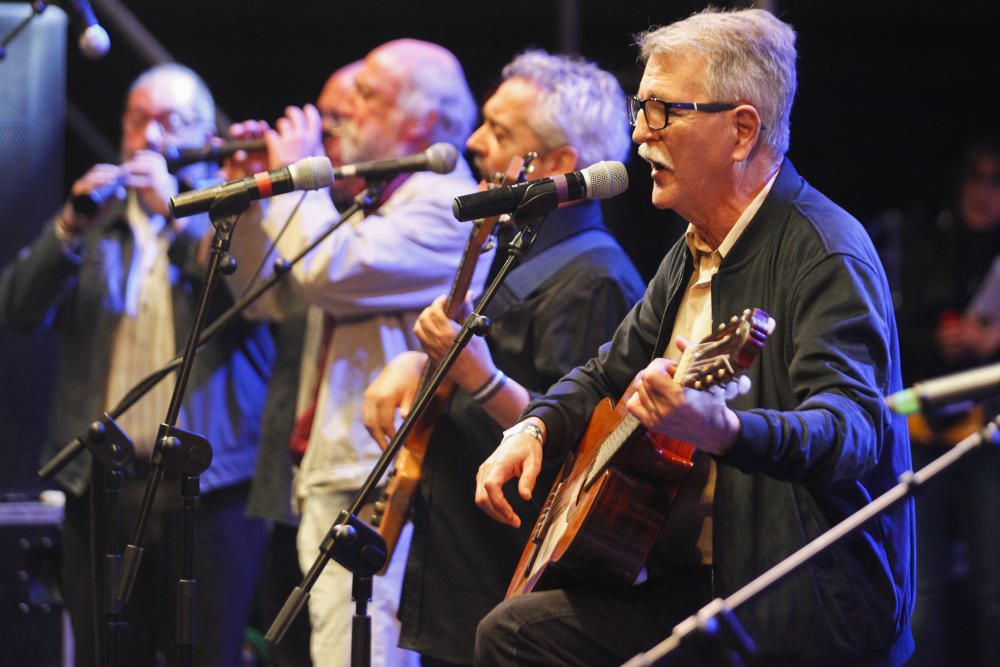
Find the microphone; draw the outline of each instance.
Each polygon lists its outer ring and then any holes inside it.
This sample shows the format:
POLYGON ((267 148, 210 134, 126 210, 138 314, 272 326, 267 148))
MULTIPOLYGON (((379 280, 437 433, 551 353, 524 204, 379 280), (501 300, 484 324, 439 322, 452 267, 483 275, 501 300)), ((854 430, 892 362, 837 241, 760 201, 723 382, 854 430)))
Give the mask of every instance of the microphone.
POLYGON ((1000 393, 1000 363, 954 374, 914 384, 912 388, 900 391, 886 397, 885 401, 890 410, 899 414, 907 415, 919 412, 931 411, 957 402, 974 400, 993 394, 1000 393))
POLYGON ((449 143, 434 143, 424 152, 397 158, 384 159, 335 167, 333 173, 337 179, 355 177, 372 180, 387 180, 401 173, 409 172, 428 171, 441 174, 453 172, 458 159, 458 149, 449 143))
POLYGON ((171 197, 170 206, 172 214, 176 219, 207 211, 217 202, 230 197, 245 195, 250 201, 298 190, 314 190, 329 186, 334 180, 332 166, 328 158, 311 156, 284 167, 227 182, 217 186, 191 191, 171 197))
POLYGON ((60 0, 58 4, 62 5, 70 16, 72 22, 80 34, 78 42, 79 47, 84 56, 90 59, 99 59, 106 55, 110 48, 110 40, 106 31, 99 25, 88 0, 60 0))
POLYGON ((555 192, 560 203, 582 199, 601 199, 617 196, 628 188, 628 174, 623 163, 615 161, 601 161, 582 170, 542 179, 533 180, 456 197, 453 203, 453 214, 458 221, 466 221, 506 214, 514 212, 521 203, 530 187, 532 193, 555 192))

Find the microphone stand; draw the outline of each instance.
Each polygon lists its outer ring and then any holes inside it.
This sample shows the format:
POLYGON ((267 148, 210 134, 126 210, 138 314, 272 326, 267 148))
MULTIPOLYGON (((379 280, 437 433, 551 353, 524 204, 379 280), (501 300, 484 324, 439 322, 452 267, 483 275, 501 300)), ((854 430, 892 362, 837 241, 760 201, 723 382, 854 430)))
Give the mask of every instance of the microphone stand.
MULTIPOLYGON (((119 590, 122 556, 118 552, 120 516, 119 498, 123 479, 123 469, 134 459, 134 448, 131 441, 114 420, 124 413, 158 383, 182 364, 184 357, 180 355, 138 382, 116 406, 91 423, 86 433, 75 438, 66 445, 37 472, 40 478, 49 480, 84 450, 90 451, 95 462, 106 470, 105 487, 107 491, 106 524, 109 528, 104 559, 105 587, 105 604, 108 633, 106 654, 108 667, 117 667, 120 663, 120 640, 127 626, 123 613, 123 603, 130 595, 142 549, 134 547, 129 566, 131 578, 127 592, 119 590)), ((292 258, 275 262, 275 273, 242 296, 229 308, 201 332, 196 346, 199 350, 230 322, 285 276, 291 268, 358 211, 371 206, 378 196, 383 184, 373 184, 358 194, 349 208, 332 224, 292 258)), ((231 263, 222 263, 224 272, 231 263)), ((140 521, 146 522, 141 514, 140 521)))
MULTIPOLYGON (((104 470, 105 510, 107 533, 104 545, 105 553, 103 559, 103 603, 107 633, 103 654, 106 667, 118 667, 121 663, 121 639, 127 627, 122 604, 112 596, 112 582, 116 582, 121 566, 121 554, 117 551, 119 542, 120 514, 119 500, 123 484, 123 468, 134 459, 134 444, 112 419, 94 421, 88 430, 86 446, 95 460, 104 470)), ((91 488, 96 490, 98 482, 97 466, 91 466, 91 488)), ((94 518, 91 514, 90 535, 95 536, 94 518)), ((96 569, 92 571, 96 580, 96 569)))
MULTIPOLYGON (((204 329, 198 341, 198 350, 208 343, 217 333, 287 274, 292 267, 358 211, 371 205, 378 195, 378 187, 369 187, 355 198, 355 202, 346 210, 338 220, 320 234, 301 251, 289 260, 279 260, 275 262, 275 273, 248 292, 204 329)), ((179 367, 184 357, 178 356, 137 383, 121 400, 117 405, 93 424, 105 425, 125 412, 161 380, 179 367)), ((48 479, 56 474, 86 448, 90 432, 69 442, 36 473, 43 479, 48 479)))
POLYGON ((132 540, 126 547, 120 576, 114 594, 114 601, 121 603, 127 602, 132 592, 143 552, 142 541, 159 484, 166 471, 178 473, 181 478, 180 493, 183 500, 182 549, 181 577, 178 583, 177 641, 179 664, 192 666, 195 640, 195 615, 197 584, 194 574, 194 542, 196 505, 200 490, 200 474, 209 467, 213 457, 211 445, 204 437, 176 426, 206 315, 210 297, 218 281, 219 272, 235 270, 235 263, 230 260, 223 267, 223 257, 228 250, 236 220, 250 204, 248 192, 241 190, 220 198, 212 204, 209 214, 215 230, 210 259, 205 275, 205 283, 182 357, 176 382, 166 416, 158 431, 151 460, 151 472, 141 504, 132 540))
POLYGON ((513 216, 519 227, 519 232, 508 247, 508 257, 457 334, 454 341, 416 397, 408 415, 378 460, 349 507, 341 512, 319 547, 320 552, 299 586, 295 587, 265 635, 265 640, 272 645, 279 643, 289 627, 308 601, 311 590, 329 561, 334 560, 353 573, 352 596, 356 609, 352 624, 351 667, 368 667, 371 663, 371 620, 367 613, 367 605, 372 595, 372 576, 383 568, 386 558, 386 545, 380 534, 357 516, 374 492, 417 421, 427 408, 437 389, 461 352, 474 335, 486 335, 490 326, 490 320, 482 314, 517 261, 529 251, 542 221, 558 206, 558 195, 555 191, 545 192, 530 185, 513 216))
POLYGON ((624 663, 624 667, 645 667, 667 657, 667 664, 678 664, 670 659, 671 654, 676 658, 687 649, 693 649, 695 656, 718 658, 721 650, 737 652, 723 658, 723 663, 742 665, 741 656, 751 660, 756 651, 753 642, 733 614, 739 607, 753 600, 839 542, 870 520, 914 494, 925 484, 973 451, 981 450, 994 453, 1000 445, 1000 415, 993 418, 983 429, 963 439, 947 452, 916 472, 906 471, 900 475, 899 483, 742 587, 726 599, 716 598, 674 628, 672 634, 659 644, 624 663))

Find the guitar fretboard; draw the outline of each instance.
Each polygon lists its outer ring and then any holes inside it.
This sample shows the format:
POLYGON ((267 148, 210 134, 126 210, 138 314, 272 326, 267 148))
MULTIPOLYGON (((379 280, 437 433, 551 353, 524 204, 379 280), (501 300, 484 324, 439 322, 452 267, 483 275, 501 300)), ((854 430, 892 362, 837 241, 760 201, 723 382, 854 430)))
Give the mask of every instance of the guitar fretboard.
POLYGON ((584 488, 589 487, 600 475, 605 469, 608 463, 642 424, 633 414, 627 414, 618 425, 599 446, 594 463, 590 470, 584 483, 584 488))
MULTIPOLYGON (((589 471, 583 487, 588 488, 603 472, 608 463, 642 425, 640 421, 629 412, 601 444, 598 449, 594 464, 589 471)), ((683 378, 685 384, 689 377, 688 369, 693 365, 697 364, 697 360, 707 346, 704 342, 688 347, 681 356, 674 377, 683 378)))

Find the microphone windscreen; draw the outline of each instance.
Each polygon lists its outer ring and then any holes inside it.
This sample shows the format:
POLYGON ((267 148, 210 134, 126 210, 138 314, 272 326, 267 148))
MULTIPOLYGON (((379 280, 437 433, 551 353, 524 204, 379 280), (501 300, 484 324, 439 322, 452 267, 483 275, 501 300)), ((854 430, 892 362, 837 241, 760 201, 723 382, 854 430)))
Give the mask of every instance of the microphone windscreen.
POLYGON ((601 199, 614 197, 626 191, 629 183, 626 167, 623 163, 616 161, 601 161, 586 168, 581 171, 587 185, 587 196, 592 199, 601 199))
POLYGON ((99 25, 95 23, 84 29, 80 35, 78 45, 82 53, 89 59, 98 59, 106 55, 110 48, 110 39, 106 31, 99 25))
POLYGON ((329 186, 334 182, 334 171, 331 161, 326 156, 313 156, 299 160, 288 167, 294 186, 296 190, 313 190, 329 186))
POLYGON ((427 149, 426 153, 428 161, 428 169, 435 173, 444 174, 452 172, 456 166, 459 154, 458 149, 454 146, 448 143, 441 142, 434 144, 427 149))

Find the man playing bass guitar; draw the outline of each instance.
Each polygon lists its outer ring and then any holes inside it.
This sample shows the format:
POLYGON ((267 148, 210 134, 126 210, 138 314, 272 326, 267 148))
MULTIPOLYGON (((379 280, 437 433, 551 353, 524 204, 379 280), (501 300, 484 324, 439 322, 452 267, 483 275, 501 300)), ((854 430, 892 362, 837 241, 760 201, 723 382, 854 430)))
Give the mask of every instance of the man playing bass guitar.
MULTIPOLYGON (((529 528, 501 527, 480 512, 472 501, 472 477, 481 460, 492 450, 503 429, 512 425, 529 401, 574 366, 590 357, 641 294, 642 282, 630 261, 604 227, 597 202, 585 202, 560 208, 543 223, 532 250, 506 280, 505 297, 491 303, 492 332, 484 339, 474 338, 448 376, 458 387, 429 441, 413 515, 414 529, 400 610, 402 646, 421 652, 423 665, 472 664, 476 623, 502 598, 529 528)), ((621 160, 628 148, 628 136, 620 101, 622 92, 614 77, 589 63, 532 50, 519 56, 504 69, 504 81, 483 107, 484 122, 466 143, 482 175, 504 170, 512 157, 536 151, 529 179, 575 171, 600 160, 621 160)), ((409 409, 427 355, 410 352, 395 358, 366 392, 365 422, 373 436, 384 445, 394 431, 394 412, 409 409)), ((429 357, 439 360, 459 327, 446 316, 443 296, 419 316, 416 331, 429 357)), ((526 516, 538 515, 539 504, 527 501, 518 507, 526 516)), ((500 261, 505 254, 502 241, 497 252, 500 261)))

